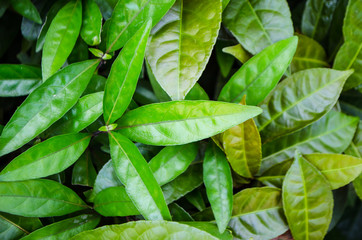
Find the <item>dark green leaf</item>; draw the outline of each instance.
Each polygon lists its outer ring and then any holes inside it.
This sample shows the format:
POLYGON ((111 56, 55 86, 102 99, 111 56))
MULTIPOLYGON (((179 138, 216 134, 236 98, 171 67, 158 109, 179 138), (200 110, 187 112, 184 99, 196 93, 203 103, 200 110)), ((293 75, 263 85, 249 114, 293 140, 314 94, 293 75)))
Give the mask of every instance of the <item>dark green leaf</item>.
POLYGON ((82 7, 81 0, 73 0, 60 9, 52 21, 47 32, 44 43, 42 58, 42 72, 43 80, 46 80, 60 69, 63 65, 70 54, 77 40, 80 30, 82 22, 82 7))
POLYGON ((229 128, 241 123, 248 119, 260 114, 260 108, 229 103, 206 101, 173 101, 163 103, 147 105, 128 112, 117 122, 120 132, 128 137, 132 140, 138 142, 151 145, 178 145, 196 141, 212 136, 224 131, 229 128))
POLYGON ((72 177, 72 183, 73 185, 77 185, 88 186, 93 187, 97 174, 92 162, 91 155, 89 151, 87 151, 78 159, 73 168, 72 177))
POLYGON ((85 215, 80 215, 76 217, 70 218, 48 225, 38 230, 34 232, 21 239, 23 240, 44 239, 68 239, 73 236, 84 231, 89 230, 95 228, 98 224, 100 219, 99 216, 87 214, 83 214, 85 215))
POLYGON ((222 90, 218 99, 220 101, 225 101, 239 103, 242 99, 245 94, 246 96, 246 103, 250 105, 257 105, 264 100, 264 99, 276 85, 289 65, 296 50, 298 41, 297 37, 293 37, 278 42, 268 47, 245 63, 231 78, 222 90))
POLYGON ((66 113, 76 102, 86 87, 98 63, 97 59, 70 65, 59 72, 49 79, 30 94, 17 110, 4 128, 3 132, 0 138, 0 156, 13 151, 24 145, 46 129, 53 123, 66 113))
POLYGON ((333 195, 329 183, 320 171, 305 159, 297 153, 293 164, 285 177, 283 184, 283 207, 294 239, 323 239, 328 229, 328 227, 331 221, 333 208, 333 195))
POLYGON ((147 60, 154 76, 160 85, 173 100, 183 100, 192 87, 193 87, 200 77, 205 68, 216 40, 221 20, 221 0, 201 0, 197 1, 187 0, 177 0, 171 9, 159 23, 155 27, 151 33, 148 47, 146 52, 147 60))
POLYGON ((70 189, 57 182, 41 179, 43 180, 32 180, 13 182, 0 182, 0 211, 22 216, 31 217, 43 217, 60 216, 80 210, 88 208, 88 206, 70 189))
POLYGON ((276 0, 272 1, 266 0, 231 0, 223 13, 223 22, 245 49, 254 55, 256 54, 268 46, 283 39, 293 36, 293 25, 291 20, 290 11, 287 2, 284 0, 276 0))
POLYGON ((201 190, 202 189, 198 189, 200 188, 196 189, 186 195, 185 196, 185 197, 187 200, 189 202, 200 211, 204 210, 206 207, 205 202, 202 195, 201 190))
POLYGON ((257 119, 262 137, 264 142, 269 141, 275 138, 295 131, 302 128, 319 119, 333 107, 337 100, 346 80, 354 71, 338 71, 330 69, 310 69, 295 73, 280 84, 277 87, 270 97, 265 100, 261 107, 264 111, 257 119))
MULTIPOLYGON (((99 92, 104 91, 105 86, 106 82, 107 79, 104 77, 100 75, 96 75, 95 73, 91 79, 86 89, 83 93, 83 96, 88 94, 95 93, 99 92)), ((102 109, 103 111, 103 108, 102 109)))
POLYGON ((352 117, 332 110, 329 113, 319 120, 311 125, 299 131, 282 137, 267 143, 262 146, 263 152, 263 158, 261 164, 261 173, 275 164, 293 157, 295 150, 298 150, 304 154, 320 152, 325 153, 342 153, 349 145, 353 137, 358 122, 358 118, 352 117))
POLYGON ((231 216, 233 201, 233 188, 231 172, 230 167, 226 158, 224 154, 215 144, 211 143, 206 150, 203 165, 203 178, 206 189, 207 195, 211 205, 218 227, 220 233, 224 232, 230 220, 231 216))
POLYGON ((175 203, 173 203, 169 205, 170 212, 172 217, 173 221, 194 221, 192 217, 190 216, 188 212, 185 211, 182 207, 175 203))
POLYGON ((84 3, 82 17, 82 25, 81 29, 80 34, 83 39, 88 45, 92 46, 100 44, 101 40, 102 17, 102 15, 97 4, 96 4, 94 0, 85 0, 84 3))
POLYGON ((152 27, 156 25, 164 15, 171 7, 176 0, 167 0, 161 1, 155 0, 126 0, 124 1, 119 1, 115 7, 111 17, 109 21, 109 29, 107 32, 106 42, 107 48, 107 52, 111 52, 120 49, 137 31, 141 26, 151 18, 152 20, 152 27))
POLYGON ((27 95, 30 93, 42 83, 41 78, 41 71, 39 68, 25 65, 5 64, 0 64, 0 97, 14 97, 27 95))
POLYGON ((18 239, 23 236, 43 226, 42 225, 42 224, 38 218, 30 218, 17 216, 5 213, 0 213, 0 238, 6 240, 18 239))
POLYGON ((50 175, 61 172, 73 164, 82 154, 90 142, 90 135, 86 134, 69 134, 67 135, 60 135, 49 139, 30 148, 9 163, 0 173, 0 181, 15 181, 40 178, 49 176, 50 175))
POLYGON ((333 14, 337 4, 337 0, 307 0, 304 11, 303 10, 302 22, 301 27, 302 33, 320 42, 325 38, 327 34, 332 20, 333 14))
POLYGON ((111 155, 116 174, 117 176, 125 186, 126 191, 129 196, 137 208, 146 219, 158 220, 159 219, 166 219, 170 221, 171 217, 161 190, 147 163, 135 145, 121 134, 114 132, 109 132, 109 138, 111 151, 111 155))
POLYGON ((122 116, 131 101, 132 97, 137 85, 137 81, 142 68, 143 59, 149 33, 151 28, 151 21, 146 22, 125 45, 121 52, 113 64, 106 84, 103 103, 104 119, 107 125, 114 123, 118 119, 122 116))
POLYGON ((42 22, 41 18, 38 11, 35 6, 34 6, 30 0, 10 0, 10 2, 14 10, 23 16, 39 24, 43 23, 42 22))

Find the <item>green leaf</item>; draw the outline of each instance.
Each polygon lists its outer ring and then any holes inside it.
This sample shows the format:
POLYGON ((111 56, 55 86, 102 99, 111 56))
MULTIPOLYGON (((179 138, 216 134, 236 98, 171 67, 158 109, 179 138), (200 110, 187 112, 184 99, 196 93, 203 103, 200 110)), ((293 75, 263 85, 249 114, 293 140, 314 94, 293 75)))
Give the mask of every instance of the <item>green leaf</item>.
POLYGON ((137 81, 141 71, 147 41, 151 27, 151 21, 146 22, 126 44, 112 66, 105 88, 103 109, 104 113, 104 119, 107 125, 114 123, 119 118, 120 118, 127 108, 135 91, 137 85, 137 81))
POLYGON ((102 115, 103 109, 103 92, 98 92, 96 93, 88 94, 79 99, 77 103, 59 120, 48 129, 47 132, 52 135, 71 133, 75 133, 79 132, 91 124, 95 121, 102 115))
POLYGON ((202 87, 201 87, 197 82, 191 89, 188 93, 185 98, 185 100, 209 100, 209 96, 208 95, 202 87))
MULTIPOLYGON (((86 89, 83 93, 83 96, 88 94, 95 93, 99 92, 104 91, 105 86, 106 82, 107 79, 104 77, 103 76, 94 74, 91 79, 86 89)), ((103 111, 103 106, 102 109, 103 111)))
POLYGON ((273 0, 275 1, 262 0, 258 1, 254 0, 231 0, 223 13, 223 22, 244 48, 249 52, 254 55, 256 54, 268 46, 283 39, 293 36, 293 25, 291 20, 291 16, 287 1, 283 0, 273 0))
POLYGON ((83 39, 88 45, 92 46, 100 44, 101 40, 102 19, 102 15, 97 4, 96 4, 94 0, 85 0, 84 3, 82 17, 82 25, 81 29, 80 34, 83 39))
POLYGON ((72 177, 72 185, 77 185, 88 186, 93 187, 97 174, 92 162, 91 156, 89 151, 87 151, 78 159, 73 168, 72 177))
POLYGON ((189 202, 200 211, 204 210, 206 208, 205 204, 201 191, 201 189, 196 189, 186 195, 185 196, 185 197, 187 200, 189 202))
POLYGON ((221 50, 225 53, 227 53, 233 56, 237 59, 243 64, 247 62, 251 57, 250 53, 247 52, 241 45, 242 44, 237 44, 237 45, 226 47, 225 47, 221 50))
POLYGON ((336 189, 346 185, 351 182, 357 177, 359 176, 362 171, 362 159, 346 155, 338 154, 309 154, 304 156, 305 158, 318 169, 319 169, 329 182, 332 189, 336 189))
POLYGON ((98 63, 98 60, 90 60, 84 62, 73 64, 63 69, 53 76, 31 93, 25 101, 21 104, 5 127, 0 138, 0 157, 19 148, 34 138, 62 116, 74 105, 86 87, 98 63))
POLYGON ((109 20, 109 28, 107 32, 106 39, 107 53, 120 49, 137 31, 141 26, 151 18, 152 20, 152 27, 156 25, 171 7, 176 0, 167 0, 161 1, 155 0, 126 0, 124 1, 118 1, 118 2, 113 11, 112 16, 109 20))
POLYGON ((187 211, 186 211, 180 206, 176 203, 173 203, 169 205, 169 206, 170 211, 173 221, 181 222, 179 221, 194 221, 192 217, 191 217, 187 211))
MULTIPOLYGON (((239 175, 247 178, 251 178, 258 173, 260 167, 261 157, 261 139, 257 128, 255 124, 253 119, 249 119, 243 123, 229 129, 222 133, 222 146, 228 160, 233 170, 239 175)), ((244 106, 245 102, 245 98, 243 98, 242 103, 244 106)))
POLYGON ((212 49, 216 41, 221 21, 221 0, 201 0, 197 1, 187 0, 177 0, 170 10, 151 32, 149 43, 146 52, 147 60, 157 81, 166 92, 170 96, 172 100, 183 100, 187 94, 199 79, 210 57, 212 49))
POLYGON ((220 233, 224 232, 230 220, 231 216, 233 201, 233 188, 231 172, 229 165, 226 158, 224 154, 216 145, 211 142, 209 146, 207 147, 203 164, 203 178, 206 189, 207 195, 217 223, 218 227, 220 233))
POLYGON ((298 34, 298 46, 290 66, 292 73, 307 69, 314 68, 329 67, 325 50, 323 48, 318 42, 304 35, 298 34))
POLYGON ((41 84, 41 72, 39 68, 25 65, 5 64, 0 64, 0 97, 14 97, 27 95, 30 93, 41 84))
POLYGON ((333 195, 329 183, 320 171, 300 155, 296 153, 294 162, 288 172, 283 183, 283 207, 291 231, 294 239, 323 239, 328 229, 328 227, 331 221, 333 208, 333 195))
POLYGON ((5 213, 0 213, 0 238, 10 240, 14 239, 18 239, 23 236, 43 226, 42 225, 42 224, 38 218, 29 218, 18 216, 13 215, 5 213))
POLYGON ((93 190, 93 194, 94 196, 103 190, 109 188, 123 185, 121 181, 118 178, 114 170, 112 160, 109 160, 102 168, 99 172, 95 181, 93 190))
POLYGON ((101 218, 97 215, 85 214, 81 215, 75 217, 66 219, 46 226, 33 232, 22 239, 22 240, 39 239, 67 239, 80 233, 84 231, 92 229, 97 226, 101 218))
POLYGON ((289 65, 296 50, 298 41, 298 37, 293 37, 278 42, 268 47, 245 63, 231 78, 223 88, 218 99, 220 101, 224 101, 238 103, 241 101, 243 96, 246 95, 246 103, 249 105, 257 105, 264 100, 264 99, 272 90, 277 84, 289 65))
POLYGON ((198 164, 194 163, 196 164, 191 164, 187 170, 182 174, 172 181, 163 186, 162 185, 162 190, 165 197, 166 201, 168 204, 173 202, 179 199, 195 189, 201 185, 203 181, 202 168, 202 164, 198 164))
POLYGON ((139 215, 139 212, 128 195, 124 186, 117 186, 115 187, 110 187, 103 190, 96 195, 94 199, 94 209, 103 216, 108 216, 106 217, 115 216, 124 216, 139 215))
POLYGON ((231 240, 233 239, 233 235, 232 235, 230 230, 227 229, 227 230, 222 233, 219 232, 217 227, 216 225, 212 223, 202 222, 197 222, 193 221, 191 222, 182 222, 182 223, 199 229, 203 231, 207 232, 212 235, 218 239, 223 240, 231 240))
POLYGON ((46 35, 43 49, 42 60, 42 72, 43 80, 46 80, 60 69, 63 65, 67 59, 76 43, 80 30, 82 22, 82 9, 81 0, 73 0, 68 3, 57 13, 50 26, 46 35))
POLYGON ((236 104, 210 101, 173 101, 162 103, 147 105, 128 112, 117 122, 120 129, 119 132, 130 138, 131 140, 151 145, 178 145, 196 141, 213 136, 247 120, 261 113, 259 108, 251 106, 244 106, 236 104))
POLYGON ((319 119, 333 107, 337 100, 346 80, 354 71, 338 71, 330 69, 310 69, 295 73, 286 79, 280 84, 275 89, 270 97, 265 100, 261 107, 265 111, 257 119, 262 139, 266 142, 278 137, 300 129, 319 119))
POLYGON ((284 161, 274 165, 262 174, 262 176, 258 177, 257 176, 257 180, 264 184, 264 185, 272 187, 282 188, 282 184, 285 176, 286 174, 293 162, 293 158, 288 160, 284 161))
POLYGON ((228 226, 233 230, 234 236, 240 239, 272 239, 284 233, 288 228, 284 216, 281 201, 281 193, 280 189, 267 187, 260 188, 248 188, 234 195, 232 218, 228 226))
POLYGON ((159 152, 148 164, 155 178, 160 186, 164 185, 174 179, 185 171, 193 160, 194 160, 198 152, 198 144, 194 143, 183 145, 166 147, 159 152))
POLYGON ((224 10, 228 4, 229 4, 230 0, 222 0, 222 10, 224 10))
POLYGON ((262 145, 263 153, 263 157, 260 171, 263 172, 267 169, 276 164, 293 157, 295 150, 298 150, 304 154, 317 153, 315 152, 330 153, 342 153, 349 145, 355 133, 358 121, 358 118, 349 116, 332 110, 322 118, 308 127, 291 134, 282 137, 262 145))
POLYGON ((206 232, 194 227, 184 224, 174 222, 162 221, 134 221, 119 225, 106 226, 98 228, 94 230, 84 232, 77 235, 72 238, 72 240, 97 240, 116 239, 116 238, 123 239, 138 239, 145 238, 162 240, 171 239, 178 239, 189 240, 193 239, 206 240, 215 240, 219 239, 206 232))
POLYGON ((49 180, 39 179, 37 180, 32 180, 13 182, 0 182, 0 211, 22 216, 31 217, 45 217, 60 216, 80 210, 88 208, 88 206, 70 189, 59 183, 49 180))
POLYGON ((339 50, 335 59, 334 63, 333 68, 340 70, 354 69, 355 71, 345 84, 344 90, 347 90, 362 84, 362 19, 362 6, 358 0, 350 0, 348 4, 343 26, 343 34, 345 42, 339 50))
POLYGON ((223 49, 224 49, 231 43, 224 41, 218 40, 215 45, 215 50, 216 58, 222 77, 226 78, 229 74, 233 66, 235 59, 235 58, 224 52, 223 49))
POLYGON ((82 154, 84 152, 90 141, 91 136, 87 134, 70 134, 66 135, 60 135, 49 139, 32 147, 11 161, 0 173, 0 181, 16 181, 46 177, 50 175, 58 173, 64 170, 73 164, 82 154))
POLYGON ((36 52, 39 52, 43 47, 46 35, 51 24, 51 23, 58 12, 67 2, 67 0, 57 0, 52 6, 47 13, 45 21, 40 31, 36 44, 36 52))
POLYGON ((337 0, 307 0, 303 13, 301 27, 302 33, 320 42, 325 39, 332 21, 333 14, 337 4, 337 0))
POLYGON ((38 11, 31 1, 29 0, 10 0, 10 2, 14 10, 26 18, 35 22, 41 25, 42 21, 38 11))
POLYGON ((161 190, 147 163, 135 145, 125 137, 118 133, 114 132, 109 132, 109 138, 111 151, 111 155, 116 174, 117 176, 125 186, 127 193, 137 208, 146 219, 158 220, 159 219, 166 219, 170 221, 171 217, 161 190))

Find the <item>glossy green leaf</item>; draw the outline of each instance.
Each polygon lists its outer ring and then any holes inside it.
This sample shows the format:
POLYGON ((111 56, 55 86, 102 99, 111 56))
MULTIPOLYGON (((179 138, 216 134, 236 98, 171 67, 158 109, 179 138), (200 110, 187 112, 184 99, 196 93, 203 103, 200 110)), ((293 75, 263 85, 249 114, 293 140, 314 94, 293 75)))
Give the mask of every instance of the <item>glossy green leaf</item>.
POLYGON ((143 59, 148 37, 151 27, 151 22, 148 20, 126 44, 112 66, 105 88, 104 101, 103 108, 106 125, 114 123, 119 118, 120 118, 127 108, 131 100, 136 88, 138 78, 142 68, 143 59))
POLYGON ((226 158, 224 154, 215 144, 211 143, 207 148, 205 153, 205 157, 203 163, 203 178, 206 189, 206 192, 217 223, 218 227, 220 233, 224 232, 228 224, 231 217, 232 208, 233 204, 233 188, 231 172, 230 167, 226 158))
POLYGON ((197 154, 198 150, 198 145, 195 143, 185 144, 187 145, 172 146, 166 147, 159 152, 148 164, 155 178, 160 186, 164 185, 174 179, 186 170, 190 164, 195 158, 197 154))
POLYGON ((86 134, 69 134, 67 135, 61 135, 51 138, 32 147, 11 161, 0 173, 0 181, 16 181, 46 177, 53 174, 61 172, 73 164, 82 154, 84 152, 90 141, 90 135, 86 134))
POLYGON ((103 190, 96 195, 94 199, 94 209, 103 216, 124 216, 139 215, 139 212, 128 195, 125 188, 122 186, 116 186, 114 187, 110 187, 103 190))
POLYGON ((287 1, 283 0, 276 0, 272 1, 264 0, 231 0, 223 13, 223 22, 228 29, 229 29, 239 42, 247 51, 254 55, 256 54, 268 46, 283 39, 293 36, 293 25, 291 20, 291 16, 287 1))
POLYGON ((118 239, 122 240, 131 239, 141 239, 143 238, 163 240, 170 239, 177 239, 190 240, 194 239, 203 240, 215 240, 220 238, 215 237, 208 233, 197 228, 184 224, 175 222, 161 221, 134 221, 119 225, 107 226, 101 227, 94 230, 84 232, 77 235, 72 238, 72 240, 99 240, 118 239))
POLYGON ((88 94, 79 99, 76 105, 75 105, 59 120, 49 128, 47 132, 52 135, 61 134, 72 133, 76 133, 82 130, 91 124, 95 121, 102 115, 103 109, 103 92, 98 92, 96 93, 88 94))
POLYGON ((218 239, 223 240, 231 240, 233 239, 233 235, 232 235, 230 230, 228 229, 222 233, 219 232, 217 227, 216 224, 212 223, 202 222, 191 221, 189 222, 182 222, 182 223, 199 229, 203 231, 207 232, 212 235, 218 239))
POLYGON ((284 233, 288 228, 284 216, 281 201, 281 193, 280 189, 267 187, 260 188, 248 188, 234 195, 232 217, 229 226, 232 230, 235 236, 239 239, 272 239, 284 233))
POLYGON ((304 155, 305 159, 306 159, 318 169, 319 169, 329 182, 332 189, 336 189, 346 185, 354 180, 358 176, 359 176, 362 171, 362 158, 358 158, 347 155, 337 154, 320 154, 312 154, 304 155))
POLYGON ((126 0, 124 1, 118 1, 118 2, 113 11, 112 16, 109 20, 109 30, 107 31, 106 40, 107 52, 111 52, 120 49, 137 31, 142 25, 150 19, 152 20, 152 27, 156 25, 171 7, 176 0, 165 0, 161 1, 157 0, 126 0))
POLYGON ((121 181, 118 178, 114 170, 112 160, 109 160, 102 168, 99 172, 95 181, 93 191, 94 196, 103 190, 109 188, 123 185, 121 181))
POLYGON ((260 114, 260 108, 249 106, 244 106, 236 104, 210 101, 174 101, 147 105, 128 112, 117 122, 119 128, 119 132, 130 138, 131 140, 151 145, 178 145, 196 141, 215 135, 247 120, 248 119, 260 114))
POLYGON ((43 47, 46 35, 50 26, 52 21, 58 12, 67 2, 67 0, 59 0, 55 2, 49 10, 46 17, 45 21, 40 31, 36 44, 36 52, 39 52, 43 47))
POLYGON ((304 158, 297 153, 294 162, 287 174, 283 183, 283 208, 293 236, 295 240, 304 239, 323 239, 328 229, 328 227, 331 221, 333 208, 333 197, 330 185, 321 172, 304 158))
POLYGON ((43 217, 60 216, 80 210, 88 208, 88 206, 70 189, 59 183, 49 180, 39 179, 37 180, 32 180, 13 182, 0 182, 0 211, 22 216, 31 217, 43 217))
POLYGON ((168 204, 173 202, 179 199, 195 189, 201 185, 203 181, 202 169, 202 165, 200 164, 191 164, 187 170, 182 174, 172 181, 161 187, 164 194, 166 201, 168 204))
POLYGON ((170 214, 163 196, 162 192, 147 163, 135 145, 129 140, 121 134, 114 132, 109 132, 109 138, 111 151, 111 155, 116 174, 117 176, 125 186, 126 191, 129 196, 137 208, 145 218, 154 220, 161 219, 165 219, 170 220, 171 218, 170 214))
POLYGON ((22 239, 22 240, 43 239, 51 240, 62 239, 68 239, 84 231, 93 229, 99 224, 100 217, 96 215, 87 214, 83 214, 85 215, 80 215, 75 217, 66 219, 46 226, 33 232, 22 239))
POLYGON ((88 186, 93 187, 97 174, 92 162, 91 155, 89 151, 87 151, 78 159, 73 168, 72 177, 72 183, 73 185, 77 185, 88 186))
POLYGON ((358 118, 349 116, 335 111, 331 111, 319 120, 311 125, 294 133, 287 135, 262 145, 263 153, 263 158, 261 164, 261 172, 262 172, 274 165, 290 158, 294 156, 295 150, 298 150, 304 154, 317 153, 317 152, 328 153, 342 153, 349 145, 355 133, 358 121, 358 118))
POLYGON ((221 50, 225 53, 227 53, 233 56, 237 59, 243 64, 247 62, 251 57, 250 53, 247 52, 241 45, 242 44, 237 44, 237 45, 226 47, 221 50))
POLYGON ((307 69, 314 68, 329 67, 325 50, 323 48, 318 42, 304 35, 298 34, 298 45, 290 67, 292 73, 307 69))
POLYGON ((42 83, 41 78, 41 72, 39 68, 25 65, 5 64, 0 64, 0 97, 14 97, 27 95, 30 93, 42 83))
POLYGON ((275 138, 295 131, 302 128, 319 119, 333 107, 337 100, 346 80, 354 71, 338 71, 330 69, 310 69, 295 73, 278 85, 269 98, 265 100, 261 107, 265 111, 257 119, 261 135, 264 142, 269 141, 275 138))
POLYGON ((16 111, 5 127, 0 138, 0 156, 13 151, 17 149, 34 138, 62 116, 75 104, 87 85, 98 63, 97 59, 74 64, 65 68, 53 76, 31 93, 16 111))
MULTIPOLYGON (((222 133, 222 146, 229 162, 233 170, 239 175, 248 178, 252 178, 259 171, 261 159, 261 139, 257 128, 255 124, 253 119, 249 119, 243 123, 229 129, 222 133)), ((243 104, 245 104, 245 98, 243 98, 243 104)))
POLYGON ((351 77, 349 78, 344 87, 344 90, 347 90, 362 84, 362 19, 362 6, 359 0, 350 0, 348 4, 343 26, 343 34, 345 42, 339 50, 335 59, 334 63, 333 68, 340 70, 353 69, 355 70, 351 77))
POLYGON ((57 13, 52 22, 48 30, 46 35, 43 49, 42 60, 42 72, 43 80, 46 80, 60 69, 63 65, 70 54, 77 40, 80 30, 82 22, 82 7, 81 0, 73 0, 68 3, 57 13))
POLYGON ((221 20, 221 0, 201 0, 197 1, 187 0, 177 0, 171 9, 159 23, 155 27, 151 33, 148 47, 146 51, 147 60, 157 81, 161 86, 173 100, 183 100, 187 94, 199 79, 210 57, 213 46, 215 44, 221 20))
POLYGON ((10 0, 11 5, 14 10, 23 16, 39 24, 43 23, 42 22, 39 12, 30 0, 10 0))
POLYGON ((180 222, 181 221, 194 221, 193 219, 187 211, 186 211, 180 206, 176 203, 173 203, 169 205, 170 212, 173 220, 174 221, 180 222))
POLYGON ((101 40, 102 17, 102 15, 97 4, 96 4, 94 0, 85 0, 84 3, 83 7, 82 20, 82 25, 81 29, 80 34, 83 39, 88 45, 92 46, 100 44, 101 40))
POLYGON ((0 213, 0 238, 8 240, 17 239, 43 226, 42 225, 42 224, 38 218, 30 218, 18 216, 13 215, 5 213, 0 213))
POLYGON ((250 105, 257 105, 264 100, 264 99, 272 90, 276 85, 289 65, 296 50, 298 41, 297 37, 293 37, 278 42, 268 47, 245 63, 231 78, 223 88, 218 99, 220 101, 224 101, 238 103, 241 101, 243 96, 246 95, 246 103, 250 105))
POLYGON ((337 0, 307 0, 304 11, 303 10, 302 22, 301 27, 302 33, 320 42, 325 38, 328 32, 332 20, 333 14, 337 4, 337 0))
POLYGON ((208 95, 202 87, 201 87, 197 82, 191 89, 188 93, 185 98, 185 100, 209 100, 209 96, 208 95))

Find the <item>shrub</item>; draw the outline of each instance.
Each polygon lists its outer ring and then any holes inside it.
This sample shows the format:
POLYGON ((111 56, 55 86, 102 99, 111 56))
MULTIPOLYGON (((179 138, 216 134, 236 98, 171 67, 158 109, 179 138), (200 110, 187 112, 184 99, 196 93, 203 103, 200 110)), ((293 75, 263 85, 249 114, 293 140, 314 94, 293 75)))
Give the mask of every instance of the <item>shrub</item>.
POLYGON ((309 0, 303 1, 269 0, 106 0, 33 0, 3 0, 0 4, 0 121, 4 126, 0 125, 0 239, 7 239, 158 239, 357 239, 362 207, 362 124, 361 120, 362 58, 362 3, 358 0, 309 0))

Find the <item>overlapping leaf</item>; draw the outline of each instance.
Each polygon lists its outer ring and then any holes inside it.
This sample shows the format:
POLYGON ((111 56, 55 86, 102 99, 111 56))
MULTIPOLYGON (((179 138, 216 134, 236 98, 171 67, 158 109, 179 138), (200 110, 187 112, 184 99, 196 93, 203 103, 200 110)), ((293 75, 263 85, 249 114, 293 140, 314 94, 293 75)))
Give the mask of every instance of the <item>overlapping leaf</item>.
POLYGON ((287 2, 284 0, 276 0, 272 1, 264 0, 231 0, 223 13, 223 22, 228 29, 229 29, 239 42, 246 50, 255 55, 266 47, 276 42, 289 37, 293 36, 293 25, 289 8, 287 2))
POLYGON ((74 165, 73 167, 72 176, 72 183, 73 185, 77 185, 88 186, 93 187, 95 179, 96 179, 97 175, 96 171, 93 165, 89 150, 88 152, 87 150, 77 161, 74 165))
POLYGON ((16 111, 5 127, 0 138, 0 156, 4 155, 17 149, 31 140, 46 129, 53 123, 65 114, 77 101, 89 82, 98 63, 98 60, 91 60, 70 65, 54 75, 30 94, 27 98, 16 111))
POLYGON ((86 0, 84 2, 82 18, 82 25, 81 29, 80 34, 83 39, 88 45, 92 46, 100 44, 101 40, 102 17, 102 16, 98 6, 95 2, 94 0, 86 0))
POLYGON ((3 239, 18 239, 23 236, 37 229, 42 227, 42 224, 39 218, 32 218, 17 216, 5 213, 1 213, 0 216, 0 238, 3 239))
POLYGON ((275 138, 300 129, 317 120, 329 111, 336 102, 346 80, 353 72, 352 70, 344 71, 338 71, 330 69, 310 69, 295 73, 280 84, 277 87, 270 97, 260 106, 264 111, 257 119, 262 137, 264 142, 269 141, 275 138))
POLYGON ((174 101, 169 102, 147 105, 142 107, 128 112, 117 122, 119 128, 119 132, 130 138, 131 140, 151 145, 178 145, 196 141, 215 135, 247 120, 261 113, 258 107, 238 105, 238 104, 208 101, 174 101))
POLYGON ((166 92, 170 96, 172 100, 183 100, 187 94, 200 77, 205 68, 211 53, 212 48, 215 43, 221 21, 221 0, 202 0, 198 1, 186 0, 177 0, 175 4, 151 32, 149 44, 146 52, 147 60, 157 81, 166 92))
POLYGON ((10 0, 12 7, 15 11, 27 18, 39 24, 43 23, 42 22, 39 12, 30 0, 10 0))

